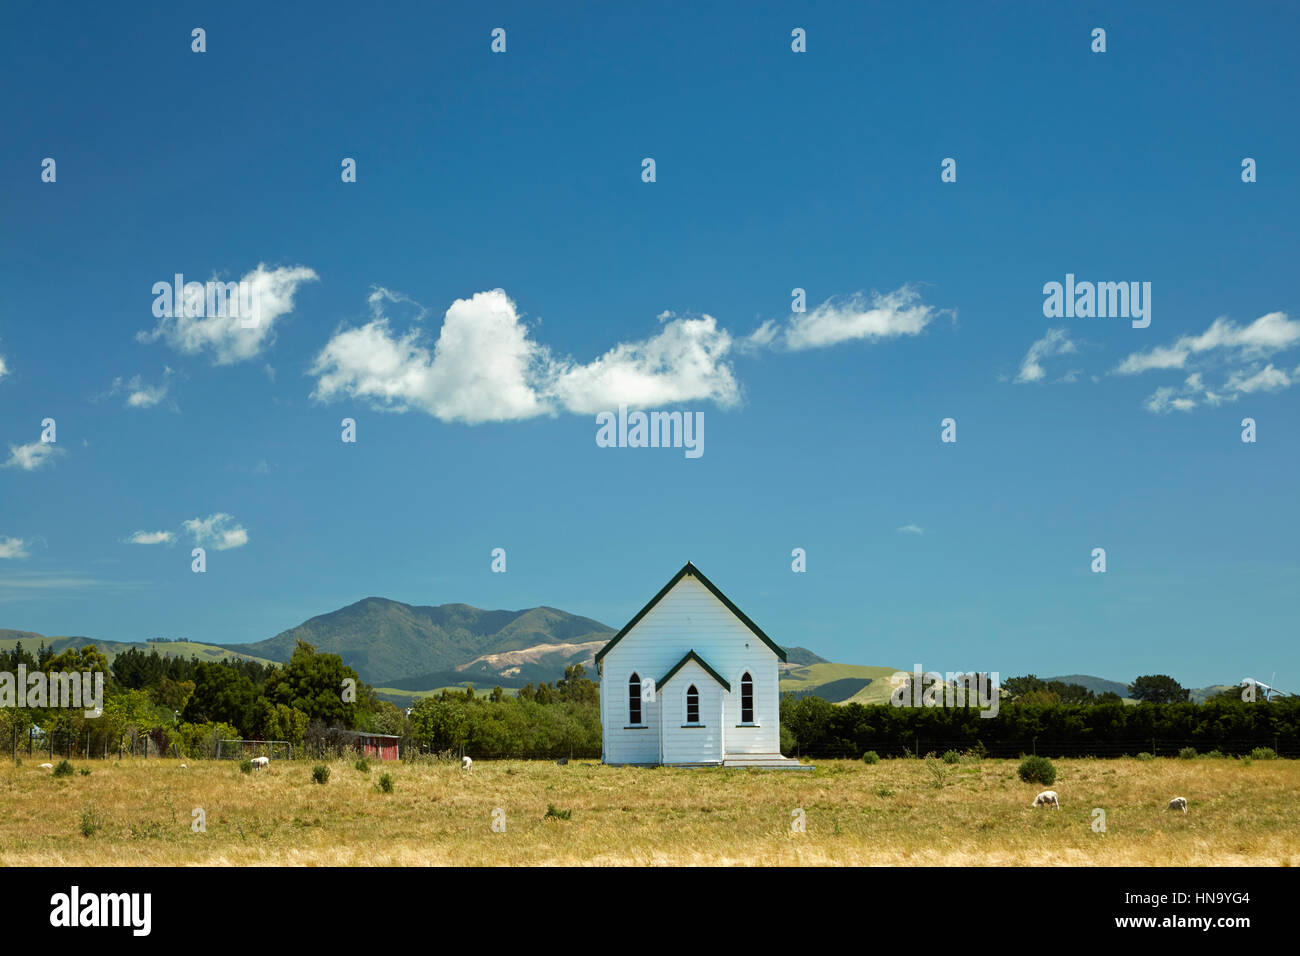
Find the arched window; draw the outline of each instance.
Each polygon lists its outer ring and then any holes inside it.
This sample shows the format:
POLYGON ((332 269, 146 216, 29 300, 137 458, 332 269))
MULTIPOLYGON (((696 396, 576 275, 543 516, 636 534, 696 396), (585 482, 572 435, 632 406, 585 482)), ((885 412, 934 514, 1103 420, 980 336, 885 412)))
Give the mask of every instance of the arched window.
POLYGON ((754 722, 753 680, 749 672, 745 672, 741 680, 741 724, 747 724, 754 722))
POLYGON ((642 702, 641 683, 638 673, 633 673, 629 679, 628 689, 629 709, 629 723, 633 725, 640 725, 642 721, 642 702))
POLYGON ((695 724, 699 723, 699 696, 696 686, 692 684, 689 687, 686 694, 686 724, 695 724))

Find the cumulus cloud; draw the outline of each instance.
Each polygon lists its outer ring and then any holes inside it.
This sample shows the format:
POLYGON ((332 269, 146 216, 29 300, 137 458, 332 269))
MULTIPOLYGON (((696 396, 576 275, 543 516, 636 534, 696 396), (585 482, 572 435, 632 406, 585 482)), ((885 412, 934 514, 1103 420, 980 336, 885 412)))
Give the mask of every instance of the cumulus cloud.
POLYGON ((137 339, 142 342, 162 341, 182 354, 193 355, 209 351, 214 365, 227 365, 255 357, 275 343, 275 323, 293 310, 293 296, 301 284, 319 279, 311 268, 300 266, 270 269, 260 262, 255 269, 243 276, 240 281, 248 284, 252 301, 256 303, 256 321, 248 328, 243 327, 246 320, 236 308, 233 315, 192 314, 209 312, 202 296, 185 294, 173 314, 162 316, 153 331, 137 333, 137 339))
MULTIPOLYGON (((387 317, 378 314, 363 326, 338 330, 317 356, 309 373, 318 379, 311 396, 319 402, 361 397, 377 407, 394 411, 419 410, 443 420, 469 423, 518 420, 565 411, 588 413, 624 404, 667 404, 700 399, 731 405, 739 400, 739 387, 725 358, 731 347, 731 337, 712 317, 688 318, 661 317, 662 331, 646 340, 618 345, 588 365, 553 357, 548 348, 534 341, 514 302, 500 288, 455 301, 446 312, 437 340, 430 346, 421 328, 395 333, 387 317)), ((371 293, 372 309, 385 301, 371 293)))
POLYGON ((26 471, 33 471, 50 462, 64 453, 56 444, 37 441, 23 445, 9 445, 10 457, 1 467, 16 467, 26 471))
POLYGON ((908 524, 897 528, 898 532, 919 535, 924 534, 924 529, 921 527, 914 524, 908 524))
POLYGON ((0 559, 20 559, 28 557, 27 542, 20 538, 0 536, 0 559))
POLYGON ((8 368, 4 356, 0 354, 0 379, 4 378, 8 373, 8 368))
POLYGON ((196 545, 207 547, 212 547, 216 550, 227 550, 240 547, 248 543, 249 537, 247 530, 237 523, 230 514, 216 513, 204 518, 196 518, 184 521, 182 526, 193 538, 196 545))
POLYGON ((171 544, 175 538, 174 532, 163 530, 161 531, 136 531, 127 539, 127 543, 146 545, 163 544, 171 544))
MULTIPOLYGON (((1032 344, 1022 361, 1017 375, 1014 380, 1017 383, 1025 383, 1038 382, 1045 378, 1046 373, 1042 363, 1049 358, 1060 355, 1077 353, 1076 343, 1070 339, 1067 331, 1064 327, 1051 329, 1043 337, 1032 344)), ((1065 380, 1072 381, 1078 376, 1073 372, 1066 375, 1065 380)))
POLYGON ((886 294, 872 293, 869 297, 861 293, 842 299, 830 299, 808 312, 791 314, 782 325, 770 319, 747 339, 750 344, 762 347, 783 345, 791 351, 826 347, 850 341, 877 341, 920 334, 941 312, 921 302, 919 293, 909 284, 886 294))

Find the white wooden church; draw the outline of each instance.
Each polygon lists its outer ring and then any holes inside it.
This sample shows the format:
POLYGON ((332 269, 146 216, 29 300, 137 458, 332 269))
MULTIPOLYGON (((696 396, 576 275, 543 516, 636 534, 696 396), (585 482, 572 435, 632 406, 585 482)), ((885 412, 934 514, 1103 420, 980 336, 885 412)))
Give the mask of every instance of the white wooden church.
POLYGON ((689 561, 595 656, 599 674, 604 763, 800 768, 799 762, 780 755, 778 665, 786 659, 786 653, 717 588, 689 561))

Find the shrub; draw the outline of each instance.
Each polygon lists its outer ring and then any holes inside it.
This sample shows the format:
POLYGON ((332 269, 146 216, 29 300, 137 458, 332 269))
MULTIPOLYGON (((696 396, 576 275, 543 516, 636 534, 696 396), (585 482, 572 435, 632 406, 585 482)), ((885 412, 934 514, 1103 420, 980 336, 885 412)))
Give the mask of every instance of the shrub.
POLYGON ((1198 754, 1197 750, 1193 747, 1185 747, 1179 750, 1178 755, 1180 759, 1185 759, 1189 760, 1197 758, 1198 754))
POLYGON ((357 759, 354 765, 356 770, 363 773, 368 773, 370 769, 370 765, 367 759, 364 756, 357 759))
POLYGON ((930 775, 932 787, 940 788, 944 786, 947 771, 940 761, 932 754, 927 754, 924 763, 926 768, 930 775))
POLYGON ((1277 753, 1273 748, 1263 747, 1257 747, 1252 750, 1250 755, 1252 759, 1263 760, 1277 759, 1277 753))
POLYGON ((1146 752, 1141 752, 1136 755, 1136 759, 1145 761, 1149 761, 1155 759, 1153 754, 1146 752))
POLYGON ((103 824, 101 817, 91 809, 84 809, 81 814, 80 831, 85 838, 89 838, 102 828, 103 824))
POLYGON ((558 809, 553 804, 549 804, 544 818, 551 818, 559 820, 571 820, 572 809, 558 809))
POLYGON ((239 768, 242 773, 251 774, 253 767, 250 759, 244 759, 239 763, 239 768))
POLYGON ((1018 767, 1018 774, 1021 780, 1025 782, 1050 785, 1056 780, 1056 768, 1050 760, 1044 757, 1032 755, 1024 758, 1018 767))
POLYGON ((91 769, 82 767, 79 771, 80 775, 85 776, 89 776, 91 773, 91 769))
POLYGON ((318 784, 324 785, 328 782, 330 774, 330 769, 327 765, 321 764, 313 766, 312 773, 313 780, 318 784))
POLYGON ((1207 758, 1216 759, 1223 759, 1226 755, 1217 749, 1216 749, 1209 752, 1205 755, 1207 758))
POLYGON ((862 759, 864 763, 871 765, 878 764, 880 761, 880 757, 875 750, 864 752, 862 759))
POLYGON ((392 775, 385 773, 380 776, 376 789, 384 793, 392 793, 394 785, 392 775))
POLYGON ((961 756, 957 750, 948 750, 942 754, 942 759, 945 764, 957 764, 960 760, 961 756))
POLYGON ((69 761, 65 759, 54 767, 52 775, 56 777, 69 776, 73 775, 74 769, 69 761))

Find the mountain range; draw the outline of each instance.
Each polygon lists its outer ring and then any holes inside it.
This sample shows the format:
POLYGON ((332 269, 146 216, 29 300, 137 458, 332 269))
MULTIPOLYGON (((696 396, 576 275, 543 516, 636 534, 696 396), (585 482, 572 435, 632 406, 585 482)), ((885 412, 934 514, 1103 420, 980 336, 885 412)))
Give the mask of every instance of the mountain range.
MULTIPOLYGON (((270 638, 253 643, 209 644, 179 640, 105 641, 84 637, 46 637, 38 633, 0 629, 0 648, 10 649, 19 641, 34 652, 42 640, 57 652, 93 643, 110 658, 132 646, 168 654, 212 660, 231 655, 267 663, 287 661, 300 639, 322 652, 337 654, 384 698, 403 703, 438 688, 469 685, 513 689, 561 677, 567 664, 580 663, 594 676, 593 655, 616 631, 602 622, 545 606, 516 611, 479 609, 465 604, 417 606, 379 597, 370 597, 311 619, 270 638)), ((781 670, 781 690, 801 696, 815 695, 834 702, 883 703, 889 699, 889 677, 897 668, 833 663, 802 647, 790 647, 781 670)), ((1069 675, 1047 679, 1080 684, 1097 693, 1112 691, 1126 698, 1128 685, 1088 675, 1069 675)), ((1192 700, 1201 700, 1224 688, 1220 685, 1193 690, 1192 700)))

